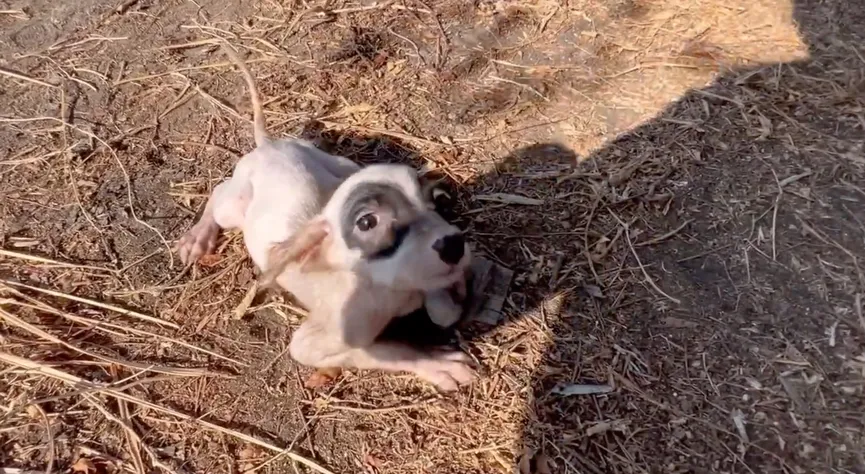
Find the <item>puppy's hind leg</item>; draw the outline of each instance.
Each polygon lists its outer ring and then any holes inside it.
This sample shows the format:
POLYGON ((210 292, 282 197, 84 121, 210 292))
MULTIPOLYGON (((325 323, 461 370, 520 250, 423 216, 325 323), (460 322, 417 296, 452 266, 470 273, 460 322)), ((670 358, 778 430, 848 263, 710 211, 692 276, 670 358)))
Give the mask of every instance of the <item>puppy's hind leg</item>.
POLYGON ((195 262, 202 256, 210 252, 215 248, 216 242, 220 229, 228 229, 242 226, 247 206, 252 196, 252 189, 250 181, 242 176, 235 176, 227 181, 216 186, 206 205, 201 217, 179 241, 177 246, 179 255, 182 262, 188 264, 195 262))

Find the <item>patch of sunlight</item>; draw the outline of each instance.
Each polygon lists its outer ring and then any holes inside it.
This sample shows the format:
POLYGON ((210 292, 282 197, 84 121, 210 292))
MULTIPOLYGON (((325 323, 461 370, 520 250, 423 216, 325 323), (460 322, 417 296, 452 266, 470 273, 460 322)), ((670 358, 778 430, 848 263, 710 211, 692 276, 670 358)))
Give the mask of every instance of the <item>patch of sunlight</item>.
POLYGON ((608 141, 656 116, 672 103, 691 90, 706 87, 721 75, 736 75, 763 66, 805 60, 809 57, 808 48, 795 22, 792 0, 651 0, 638 3, 639 11, 624 18, 611 19, 598 33, 599 39, 607 43, 605 59, 608 63, 600 79, 600 87, 587 88, 573 87, 567 97, 560 97, 551 107, 554 111, 571 113, 573 118, 554 124, 553 138, 573 149, 583 159, 608 141))

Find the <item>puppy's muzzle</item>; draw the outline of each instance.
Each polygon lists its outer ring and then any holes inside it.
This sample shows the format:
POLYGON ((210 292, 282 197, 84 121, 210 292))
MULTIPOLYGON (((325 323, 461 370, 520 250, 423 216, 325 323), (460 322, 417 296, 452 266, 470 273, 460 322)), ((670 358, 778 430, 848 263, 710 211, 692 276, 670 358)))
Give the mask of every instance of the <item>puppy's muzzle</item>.
POLYGON ((439 239, 433 243, 433 249, 438 252, 441 260, 446 263, 452 265, 457 265, 465 254, 465 240, 462 234, 452 234, 439 239))

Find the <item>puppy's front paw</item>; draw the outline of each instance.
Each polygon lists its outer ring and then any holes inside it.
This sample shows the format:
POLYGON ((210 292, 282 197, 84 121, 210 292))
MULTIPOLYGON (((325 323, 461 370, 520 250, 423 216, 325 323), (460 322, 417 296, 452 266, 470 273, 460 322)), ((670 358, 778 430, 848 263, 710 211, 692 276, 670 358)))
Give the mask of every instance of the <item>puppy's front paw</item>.
POLYGON ((443 352, 436 355, 431 359, 422 362, 418 372, 418 376, 431 383, 444 392, 449 392, 457 390, 459 386, 470 384, 476 377, 476 373, 469 365, 471 359, 465 354, 461 352, 443 352))
POLYGON ((189 264, 194 262, 204 255, 212 251, 215 247, 220 228, 214 223, 198 222, 187 233, 182 236, 177 245, 177 249, 181 261, 185 264, 189 264))

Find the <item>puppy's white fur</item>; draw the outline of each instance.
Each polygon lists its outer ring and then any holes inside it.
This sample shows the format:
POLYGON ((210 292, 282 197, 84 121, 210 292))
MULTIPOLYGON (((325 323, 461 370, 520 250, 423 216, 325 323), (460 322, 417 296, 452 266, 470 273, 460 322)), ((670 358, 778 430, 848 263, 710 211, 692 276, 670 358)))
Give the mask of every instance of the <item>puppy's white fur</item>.
POLYGON ((393 318, 406 315, 425 303, 433 321, 445 326, 457 321, 461 308, 447 290, 454 287, 463 295, 470 254, 462 240, 452 246, 448 259, 436 243, 459 233, 432 210, 413 169, 397 165, 373 165, 362 169, 346 158, 331 155, 302 140, 272 140, 267 137, 261 105, 251 74, 229 45, 224 48, 243 73, 253 101, 256 149, 239 160, 231 178, 215 188, 200 219, 178 243, 182 261, 191 262, 213 249, 220 228, 240 228, 253 261, 263 271, 265 280, 271 280, 294 295, 309 311, 309 317, 293 335, 289 352, 299 363, 320 368, 340 367, 412 372, 443 390, 452 390, 474 378, 466 355, 459 352, 427 352, 399 343, 377 341, 378 335, 393 318), (368 206, 378 225, 371 230, 352 221, 347 213, 357 207, 368 206), (360 200, 357 194, 367 188, 384 190, 360 200))

